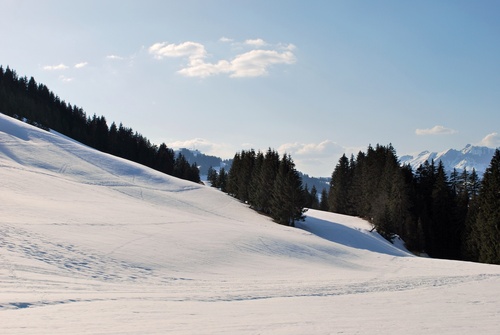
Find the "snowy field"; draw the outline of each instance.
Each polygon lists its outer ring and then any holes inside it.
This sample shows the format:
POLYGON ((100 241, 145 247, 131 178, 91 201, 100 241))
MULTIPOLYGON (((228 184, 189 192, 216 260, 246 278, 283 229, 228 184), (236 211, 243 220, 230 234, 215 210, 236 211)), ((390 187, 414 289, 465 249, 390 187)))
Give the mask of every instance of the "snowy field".
POLYGON ((500 266, 495 266, 415 257, 385 241, 362 219, 310 210, 300 229, 281 226, 256 213, 234 199, 212 188, 187 182, 161 174, 131 162, 100 153, 53 133, 47 133, 0 114, 0 334, 500 334, 500 266))

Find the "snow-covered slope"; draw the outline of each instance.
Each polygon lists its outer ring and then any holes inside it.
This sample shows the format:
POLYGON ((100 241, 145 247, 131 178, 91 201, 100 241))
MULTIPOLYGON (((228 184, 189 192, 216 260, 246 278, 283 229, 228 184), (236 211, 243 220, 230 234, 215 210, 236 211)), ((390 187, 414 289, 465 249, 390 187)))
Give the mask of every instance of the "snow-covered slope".
POLYGON ((424 151, 417 155, 410 155, 402 156, 400 159, 401 164, 409 164, 415 170, 426 161, 430 163, 433 159, 437 165, 438 161, 442 161, 445 168, 448 172, 452 171, 454 168, 458 171, 463 171, 465 167, 470 172, 474 167, 481 176, 489 165, 495 151, 495 149, 481 146, 473 146, 469 144, 461 150, 450 149, 442 152, 434 152, 424 151))
POLYGON ((499 326, 500 304, 500 267, 469 263, 417 258, 386 242, 362 219, 310 210, 300 229, 279 226, 230 197, 211 188, 176 179, 127 161, 98 152, 56 134, 45 132, 0 114, 0 334, 259 334, 404 333, 411 334, 432 333, 449 334, 477 332, 484 334, 496 334, 499 326))

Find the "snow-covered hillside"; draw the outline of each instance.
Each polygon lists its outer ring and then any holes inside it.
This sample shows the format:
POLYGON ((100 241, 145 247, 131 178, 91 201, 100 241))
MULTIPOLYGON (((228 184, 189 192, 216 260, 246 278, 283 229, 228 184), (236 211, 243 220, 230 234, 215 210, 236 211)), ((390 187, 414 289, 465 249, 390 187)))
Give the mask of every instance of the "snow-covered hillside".
POLYGON ((497 334, 500 327, 500 266, 495 266, 415 257, 385 241, 362 219, 311 210, 299 229, 277 225, 230 197, 212 188, 172 178, 136 164, 95 151, 56 134, 45 132, 0 114, 0 334, 396 334, 497 334))
POLYGON ((433 159, 437 165, 440 160, 448 172, 452 171, 454 168, 458 171, 463 171, 465 167, 470 172, 474 168, 478 174, 482 175, 489 165, 495 151, 495 149, 481 146, 473 146, 469 144, 461 150, 450 149, 442 152, 434 152, 424 151, 417 155, 410 155, 402 156, 400 159, 401 164, 409 164, 415 170, 426 161, 430 163, 433 159))

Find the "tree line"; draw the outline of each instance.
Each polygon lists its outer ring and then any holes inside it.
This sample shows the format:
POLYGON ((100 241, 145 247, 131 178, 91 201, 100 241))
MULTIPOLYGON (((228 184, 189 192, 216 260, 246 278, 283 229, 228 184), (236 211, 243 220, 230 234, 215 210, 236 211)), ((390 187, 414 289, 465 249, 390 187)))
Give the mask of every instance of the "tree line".
POLYGON ((234 156, 231 167, 227 174, 222 167, 218 173, 212 166, 209 170, 208 179, 214 187, 218 187, 223 191, 248 204, 255 210, 272 218, 278 223, 289 226, 295 226, 295 222, 304 219, 305 208, 307 197, 303 187, 301 178, 290 155, 284 154, 281 158, 276 151, 270 149, 265 153, 252 150, 246 151, 244 150, 234 156))
POLYGON ((328 196, 328 209, 334 212, 366 218, 373 224, 377 231, 390 240, 396 234, 402 237, 409 249, 417 253, 424 252, 432 257, 475 261, 500 264, 500 173, 500 151, 497 149, 493 158, 481 181, 474 169, 470 172, 465 169, 459 174, 456 169, 448 176, 442 163, 426 162, 414 171, 409 165, 400 166, 394 147, 378 145, 374 148, 369 146, 366 152, 359 152, 357 156, 348 158, 344 154, 339 160, 332 174, 328 196))
POLYGON ((109 127, 104 116, 87 116, 83 109, 65 102, 52 92, 45 85, 37 83, 34 78, 20 77, 8 67, 4 70, 0 65, 0 112, 10 116, 18 118, 44 129, 52 129, 91 147, 101 151, 139 163, 164 173, 195 182, 200 182, 199 170, 196 163, 190 164, 182 154, 177 154, 164 143, 159 146, 153 144, 146 138, 131 128, 125 127, 121 123, 117 126, 114 121, 109 127))

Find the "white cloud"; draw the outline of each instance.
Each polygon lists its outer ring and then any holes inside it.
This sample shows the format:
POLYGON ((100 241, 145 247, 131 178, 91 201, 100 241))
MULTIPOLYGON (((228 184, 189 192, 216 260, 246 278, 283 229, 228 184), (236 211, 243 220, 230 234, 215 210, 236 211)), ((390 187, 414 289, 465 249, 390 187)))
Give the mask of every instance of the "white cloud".
POLYGON ((75 66, 74 67, 79 69, 84 67, 88 65, 88 62, 82 62, 75 64, 75 66))
MULTIPOLYGON (((270 66, 277 64, 293 64, 296 60, 292 51, 294 47, 290 44, 281 52, 274 50, 255 49, 238 55, 229 60, 223 59, 215 63, 206 62, 207 52, 204 46, 200 43, 188 41, 180 44, 168 44, 167 42, 155 43, 147 50, 157 59, 162 59, 166 57, 183 57, 188 58, 188 64, 177 72, 188 77, 206 77, 221 74, 229 74, 230 77, 256 77, 266 75, 270 66)), ((256 45, 260 45, 265 42, 260 39, 256 40, 246 40, 256 45)))
POLYGON ((286 153, 290 154, 296 165, 299 171, 307 171, 314 176, 318 176, 325 177, 330 176, 337 163, 339 158, 345 153, 347 155, 359 151, 359 149, 353 148, 346 148, 330 140, 326 140, 319 143, 287 143, 282 145, 277 149, 280 154, 286 153))
POLYGON ((220 42, 229 43, 234 41, 233 39, 225 37, 221 37, 219 40, 220 42))
POLYGON ((487 135, 481 140, 480 145, 495 148, 500 147, 500 134, 494 132, 492 133, 487 135))
POLYGON ((63 76, 65 75, 60 75, 59 78, 61 81, 68 83, 73 81, 74 79, 74 78, 63 76))
POLYGON ((64 70, 68 69, 69 67, 62 63, 61 64, 55 65, 48 65, 43 67, 43 70, 51 71, 64 70))
POLYGON ((296 46, 293 44, 289 44, 281 46, 281 48, 287 50, 292 51, 296 49, 296 46))
POLYGON ((231 65, 228 61, 222 60, 215 64, 209 63, 205 63, 203 60, 197 59, 190 61, 189 66, 178 71, 179 73, 188 77, 199 77, 204 78, 209 76, 218 74, 231 72, 231 65))
POLYGON ((192 60, 193 59, 201 59, 206 57, 206 52, 205 48, 202 44, 195 42, 188 41, 180 44, 169 44, 166 42, 156 43, 151 46, 148 50, 155 58, 160 59, 167 57, 187 57, 192 60))
POLYGON ((252 46, 259 47, 266 46, 267 44, 264 40, 259 38, 260 39, 247 39, 245 42, 246 45, 250 45, 252 46))
POLYGON ((416 129, 415 133, 418 135, 448 135, 457 133, 458 131, 438 125, 437 125, 432 128, 426 129, 416 129))
POLYGON ((231 61, 231 77, 253 77, 265 75, 268 73, 268 68, 274 64, 291 64, 296 61, 295 57, 291 51, 286 51, 282 53, 272 50, 253 50, 237 56, 231 61))
POLYGON ((106 56, 106 59, 113 60, 124 60, 124 58, 120 56, 112 54, 113 55, 110 55, 106 56))
POLYGON ((291 154, 292 156, 303 157, 317 158, 322 157, 328 157, 328 156, 341 154, 345 152, 346 148, 330 140, 326 140, 319 143, 309 143, 305 144, 301 143, 286 143, 280 146, 277 150, 281 153, 287 152, 291 154))

